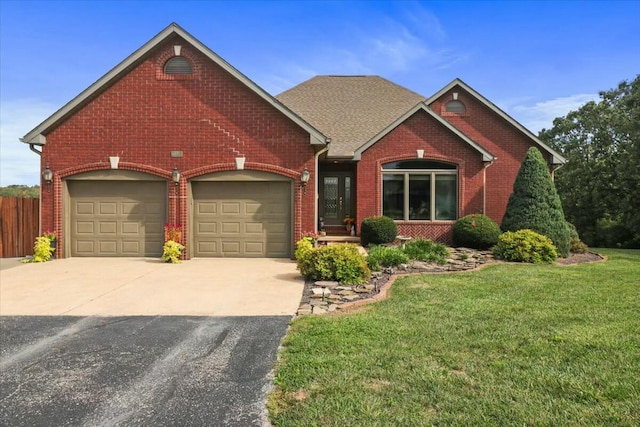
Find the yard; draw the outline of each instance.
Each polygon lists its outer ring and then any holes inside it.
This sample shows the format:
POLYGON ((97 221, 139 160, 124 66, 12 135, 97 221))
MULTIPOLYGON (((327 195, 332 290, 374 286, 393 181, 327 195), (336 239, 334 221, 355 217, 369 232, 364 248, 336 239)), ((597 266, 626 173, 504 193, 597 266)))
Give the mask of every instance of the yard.
POLYGON ((609 258, 607 262, 569 266, 500 264, 470 273, 409 276, 395 282, 389 299, 363 308, 356 313, 321 317, 305 316, 294 321, 283 348, 275 380, 276 386, 269 399, 271 419, 275 426, 404 426, 448 425, 606 425, 629 426, 640 424, 640 250, 598 250, 609 258))

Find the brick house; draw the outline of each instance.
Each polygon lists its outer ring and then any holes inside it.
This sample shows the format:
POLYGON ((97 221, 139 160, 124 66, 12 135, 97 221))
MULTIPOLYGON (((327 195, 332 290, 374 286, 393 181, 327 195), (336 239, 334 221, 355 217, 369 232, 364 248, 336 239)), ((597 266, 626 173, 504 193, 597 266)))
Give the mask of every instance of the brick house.
POLYGON ((330 234, 344 230, 344 217, 361 218, 383 214, 396 219, 401 234, 450 241, 452 225, 459 216, 483 212, 500 222, 520 163, 529 147, 536 146, 546 155, 551 171, 566 160, 458 78, 428 99, 377 76, 318 76, 274 98, 177 25, 173 23, 20 140, 41 155, 42 173, 41 228, 57 230, 59 256, 156 256, 161 253, 164 223, 181 224, 188 257, 292 257, 295 242, 306 231, 317 230, 321 224, 330 234))

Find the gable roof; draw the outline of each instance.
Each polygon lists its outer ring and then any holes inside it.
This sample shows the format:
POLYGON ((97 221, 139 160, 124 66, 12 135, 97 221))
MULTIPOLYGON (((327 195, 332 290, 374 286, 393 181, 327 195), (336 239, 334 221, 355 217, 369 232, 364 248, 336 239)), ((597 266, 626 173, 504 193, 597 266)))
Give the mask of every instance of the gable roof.
POLYGON ((44 145, 46 141, 45 133, 59 122, 78 108, 83 106, 85 102, 115 81, 129 69, 163 41, 175 34, 180 36, 212 61, 228 72, 247 87, 274 107, 310 134, 310 144, 327 144, 328 138, 310 124, 288 108, 280 103, 268 93, 175 23, 172 23, 140 48, 53 114, 19 140, 30 145, 44 145))
POLYGON ((335 157, 351 158, 356 150, 385 130, 389 124, 395 121, 421 102, 426 100, 425 97, 378 76, 334 76, 327 75, 314 77, 276 96, 278 100, 295 112, 331 139, 329 146, 328 157, 335 157))
POLYGON ((492 161, 496 159, 493 155, 467 136, 456 128, 450 123, 437 114, 423 102, 421 102, 415 106, 386 127, 386 128, 366 143, 359 147, 355 150, 353 160, 360 160, 362 153, 381 139, 387 134, 417 112, 421 110, 428 114, 477 151, 482 155, 482 161, 492 161))
POLYGON ((460 79, 456 78, 450 83, 444 87, 426 101, 426 105, 430 105, 446 93, 455 87, 460 87, 486 106, 529 138, 541 148, 552 156, 552 164, 560 165, 564 164, 568 161, 561 155, 543 142, 530 131, 494 104, 480 94, 460 79))

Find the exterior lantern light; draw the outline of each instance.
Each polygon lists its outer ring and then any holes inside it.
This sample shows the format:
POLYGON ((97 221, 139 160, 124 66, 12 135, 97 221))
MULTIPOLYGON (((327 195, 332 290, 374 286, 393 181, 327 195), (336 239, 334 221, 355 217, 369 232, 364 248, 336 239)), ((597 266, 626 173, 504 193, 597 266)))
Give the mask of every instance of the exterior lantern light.
POLYGON ((42 177, 44 181, 47 186, 47 191, 50 192, 51 190, 51 186, 53 178, 53 173, 49 167, 49 165, 46 165, 46 166, 42 173, 42 177))
POLYGON ((310 174, 309 170, 305 167, 306 168, 302 171, 300 179, 301 181, 301 185, 303 189, 303 193, 306 194, 306 187, 308 183, 310 178, 310 174))
POLYGON ((175 191, 177 195, 178 191, 178 190, 180 182, 180 173, 177 168, 178 167, 174 167, 171 177, 173 182, 175 186, 175 191))

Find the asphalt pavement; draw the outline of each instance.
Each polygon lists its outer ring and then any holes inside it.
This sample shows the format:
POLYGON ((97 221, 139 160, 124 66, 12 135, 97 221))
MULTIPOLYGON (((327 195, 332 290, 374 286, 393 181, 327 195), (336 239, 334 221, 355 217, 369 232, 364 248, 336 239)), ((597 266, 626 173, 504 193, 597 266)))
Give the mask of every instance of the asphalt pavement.
POLYGON ((287 329, 291 316, 214 317, 182 316, 76 317, 72 316, 1 316, 0 324, 0 426, 58 426, 269 426, 264 398, 271 385, 270 373, 273 368, 279 344, 287 329))

